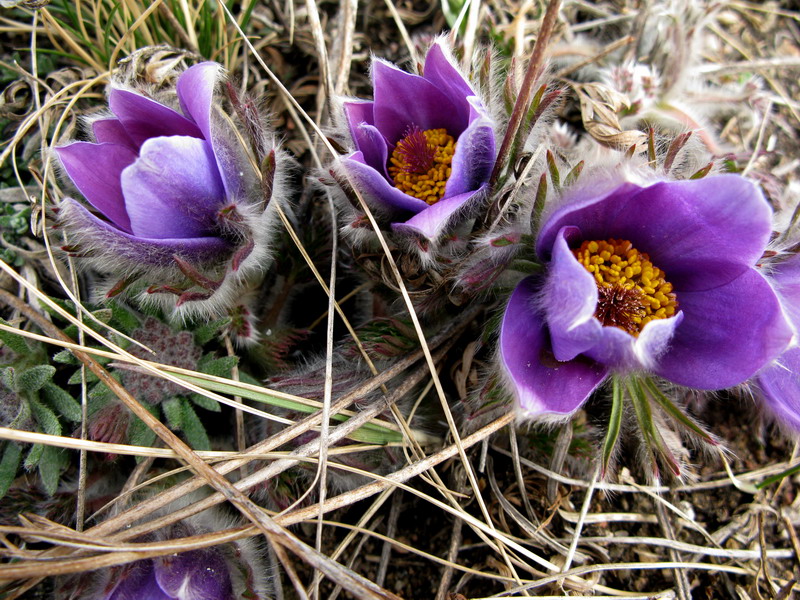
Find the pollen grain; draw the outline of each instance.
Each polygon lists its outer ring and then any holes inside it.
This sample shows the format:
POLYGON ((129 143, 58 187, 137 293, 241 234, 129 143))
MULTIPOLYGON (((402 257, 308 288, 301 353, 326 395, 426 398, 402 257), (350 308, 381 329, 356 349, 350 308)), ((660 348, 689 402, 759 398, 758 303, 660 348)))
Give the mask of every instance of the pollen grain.
POLYGON ((415 127, 409 129, 404 137, 398 141, 389 159, 388 171, 396 188, 431 205, 436 203, 444 196, 446 184, 451 172, 451 165, 456 146, 454 138, 444 129, 421 130, 415 127))
POLYGON ((630 241, 621 239, 583 241, 582 246, 572 251, 576 258, 595 279, 598 289, 598 302, 595 315, 604 325, 618 327, 637 337, 648 321, 673 317, 679 305, 671 283, 666 280, 664 272, 653 264, 647 254, 639 252, 630 241))

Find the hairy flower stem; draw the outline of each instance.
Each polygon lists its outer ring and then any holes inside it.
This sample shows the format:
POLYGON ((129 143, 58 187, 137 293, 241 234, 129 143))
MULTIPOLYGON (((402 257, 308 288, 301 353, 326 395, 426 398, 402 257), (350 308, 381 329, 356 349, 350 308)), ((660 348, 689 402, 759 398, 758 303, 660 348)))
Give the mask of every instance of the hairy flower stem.
POLYGON ((513 109, 506 132, 502 141, 490 180, 490 189, 493 189, 503 169, 508 156, 517 136, 524 117, 528 112, 531 101, 531 96, 535 81, 540 72, 544 58, 544 54, 551 37, 560 5, 560 0, 550 0, 541 25, 521 88, 513 109))

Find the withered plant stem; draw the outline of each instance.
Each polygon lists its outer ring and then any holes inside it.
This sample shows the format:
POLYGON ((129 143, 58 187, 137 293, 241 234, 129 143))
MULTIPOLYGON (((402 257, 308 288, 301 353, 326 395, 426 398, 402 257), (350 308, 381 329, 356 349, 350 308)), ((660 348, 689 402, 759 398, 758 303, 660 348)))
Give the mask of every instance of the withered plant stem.
POLYGON ((513 109, 506 132, 502 141, 490 180, 490 189, 494 187, 500 175, 523 120, 529 109, 534 85, 543 63, 544 55, 554 28, 556 19, 560 5, 560 0, 550 0, 547 7, 534 47, 521 88, 513 109))
MULTIPOLYGON (((293 534, 277 524, 265 511, 203 460, 131 395, 105 368, 84 352, 73 350, 73 354, 82 362, 139 418, 199 475, 256 526, 270 541, 287 569, 293 570, 284 553, 288 549, 341 585, 356 597, 371 600, 376 598, 399 599, 395 594, 381 588, 374 583, 328 558, 303 542, 293 534)), ((10 307, 18 310, 50 336, 69 343, 74 342, 56 326, 11 293, 0 289, 0 301, 10 307)), ((306 595, 301 587, 298 591, 301 597, 306 595)))

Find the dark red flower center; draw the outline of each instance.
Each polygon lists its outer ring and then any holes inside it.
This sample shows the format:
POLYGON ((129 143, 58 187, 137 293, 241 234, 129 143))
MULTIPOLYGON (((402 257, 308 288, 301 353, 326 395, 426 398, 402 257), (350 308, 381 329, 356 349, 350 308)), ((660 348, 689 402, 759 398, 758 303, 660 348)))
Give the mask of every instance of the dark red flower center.
POLYGON ((456 145, 454 138, 447 133, 446 129, 421 130, 416 127, 411 127, 403 138, 398 141, 389 159, 388 171, 393 180, 394 186, 402 191, 431 205, 437 202, 444 196, 446 184, 451 172, 451 164, 456 145))
POLYGON ((573 253, 586 270, 594 276, 598 289, 598 301, 594 316, 605 326, 619 327, 636 337, 648 322, 673 316, 676 312, 678 303, 671 283, 666 280, 664 272, 652 264, 648 255, 640 252, 628 240, 616 239, 584 241, 573 253))

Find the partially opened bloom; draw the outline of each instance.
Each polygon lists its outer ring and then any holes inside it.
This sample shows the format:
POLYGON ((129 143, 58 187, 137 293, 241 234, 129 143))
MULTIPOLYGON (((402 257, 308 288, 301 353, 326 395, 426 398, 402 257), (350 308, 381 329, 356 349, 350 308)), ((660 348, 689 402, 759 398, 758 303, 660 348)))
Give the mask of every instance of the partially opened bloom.
POLYGON ((735 175, 720 175, 697 180, 652 183, 646 186, 624 183, 607 189, 577 190, 543 225, 536 241, 536 253, 546 264, 545 275, 525 278, 511 295, 501 326, 499 354, 502 369, 523 413, 529 416, 566 416, 577 410, 610 373, 650 372, 679 385, 706 390, 724 389, 746 381, 785 350, 793 335, 773 288, 755 267, 764 251, 771 232, 771 209, 755 184, 735 175))
POLYGON ((754 380, 762 395, 767 411, 773 415, 778 423, 800 433, 800 254, 795 254, 790 258, 776 264, 771 275, 786 312, 796 334, 795 342, 772 364, 760 372, 754 380))
POLYGON ((374 59, 372 65, 374 101, 348 101, 344 103, 345 116, 355 150, 340 161, 371 208, 387 216, 395 230, 412 232, 434 241, 472 201, 479 200, 485 192, 495 159, 495 142, 492 122, 483 104, 469 83, 451 61, 441 42, 436 42, 428 51, 422 76, 410 74, 383 60, 374 59))
POLYGON ((214 90, 223 74, 221 65, 205 61, 186 70, 177 81, 176 94, 168 92, 155 99, 134 90, 112 86, 109 93, 110 117, 92 121, 95 142, 77 142, 55 149, 68 176, 97 213, 68 198, 61 203, 60 219, 68 235, 70 247, 80 256, 92 260, 97 268, 115 274, 124 285, 138 279, 151 287, 150 294, 179 296, 178 303, 211 299, 223 304, 236 295, 235 284, 263 267, 269 256, 269 235, 273 214, 244 149, 228 121, 221 116, 214 90))

